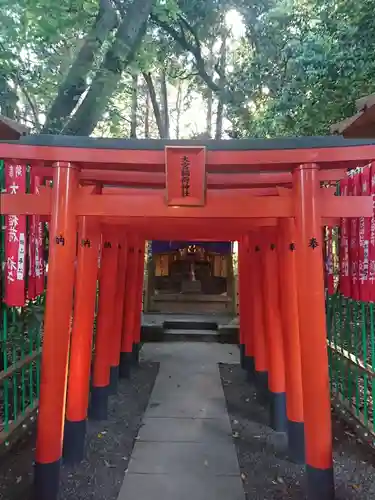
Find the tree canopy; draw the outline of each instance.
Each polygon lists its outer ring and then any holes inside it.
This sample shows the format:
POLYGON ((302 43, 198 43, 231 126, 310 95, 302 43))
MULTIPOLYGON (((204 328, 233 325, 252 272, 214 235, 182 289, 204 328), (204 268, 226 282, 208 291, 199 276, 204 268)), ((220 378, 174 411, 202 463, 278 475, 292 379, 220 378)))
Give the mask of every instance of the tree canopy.
POLYGON ((371 20, 373 2, 368 0, 261 0, 102 0, 0 0, 0 113, 26 124, 32 132, 120 137, 269 137, 289 135, 328 135, 330 125, 353 113, 355 99, 374 92, 373 76, 374 72, 375 25, 371 20))

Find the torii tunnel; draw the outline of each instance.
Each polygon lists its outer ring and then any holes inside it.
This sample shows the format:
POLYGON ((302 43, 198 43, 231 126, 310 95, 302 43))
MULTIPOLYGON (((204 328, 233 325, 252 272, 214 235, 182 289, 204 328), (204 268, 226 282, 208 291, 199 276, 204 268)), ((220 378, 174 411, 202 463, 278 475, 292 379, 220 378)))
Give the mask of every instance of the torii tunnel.
POLYGON ((58 493, 61 458, 74 462, 83 458, 86 418, 106 419, 109 392, 116 390, 116 377, 127 377, 140 341, 140 320, 145 240, 239 241, 240 277, 240 344, 243 366, 260 392, 267 392, 270 403, 270 425, 274 430, 288 432, 290 454, 295 460, 306 463, 307 495, 310 500, 330 500, 334 499, 331 418, 325 315, 322 226, 337 224, 340 217, 371 217, 373 209, 372 196, 341 198, 325 185, 343 179, 348 169, 364 165, 375 158, 375 144, 370 141, 351 141, 337 137, 266 140, 193 141, 115 140, 57 136, 28 136, 18 141, 0 142, 0 157, 6 160, 27 162, 47 183, 35 194, 1 194, 1 210, 3 214, 43 215, 50 223, 50 248, 35 467, 35 495, 38 500, 56 500, 58 493), (92 342, 98 267, 100 288, 94 359, 92 363, 92 342))

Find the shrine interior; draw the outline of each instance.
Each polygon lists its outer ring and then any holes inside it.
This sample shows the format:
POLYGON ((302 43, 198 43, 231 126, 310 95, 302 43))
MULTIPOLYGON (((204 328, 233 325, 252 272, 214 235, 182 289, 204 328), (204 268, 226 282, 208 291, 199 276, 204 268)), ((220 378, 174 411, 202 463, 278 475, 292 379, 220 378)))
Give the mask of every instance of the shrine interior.
POLYGON ((204 313, 208 314, 215 313, 233 314, 235 306, 234 295, 234 285, 233 260, 232 256, 233 246, 232 242, 205 242, 193 241, 189 242, 171 241, 153 241, 151 245, 151 255, 149 256, 147 273, 148 281, 146 287, 147 299, 147 312, 170 313, 204 313))

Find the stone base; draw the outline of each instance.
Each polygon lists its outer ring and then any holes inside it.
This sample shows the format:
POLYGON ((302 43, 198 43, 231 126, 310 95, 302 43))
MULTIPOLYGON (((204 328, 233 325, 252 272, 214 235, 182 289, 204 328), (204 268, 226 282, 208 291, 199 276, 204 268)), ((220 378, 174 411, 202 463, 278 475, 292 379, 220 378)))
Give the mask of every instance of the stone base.
POLYGON ((150 297, 149 310, 150 313, 181 314, 210 314, 214 313, 221 314, 232 314, 233 310, 233 303, 230 297, 223 295, 216 295, 196 293, 190 292, 192 293, 168 293, 156 295, 150 297))

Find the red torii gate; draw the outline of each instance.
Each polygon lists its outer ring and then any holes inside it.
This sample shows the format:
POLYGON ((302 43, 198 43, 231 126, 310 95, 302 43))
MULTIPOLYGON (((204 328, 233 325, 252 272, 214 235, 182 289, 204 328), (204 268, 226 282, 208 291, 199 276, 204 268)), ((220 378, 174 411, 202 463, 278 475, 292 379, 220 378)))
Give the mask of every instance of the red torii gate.
POLYGON ((56 136, 23 137, 19 142, 0 142, 0 158, 29 162, 45 178, 53 178, 53 188, 44 187, 39 194, 1 194, 1 211, 5 214, 39 214, 50 218, 50 251, 35 472, 35 489, 38 500, 53 500, 57 497, 65 418, 64 458, 74 460, 82 457, 88 401, 88 386, 99 245, 101 247, 100 294, 90 416, 105 419, 109 389, 115 390, 117 375, 128 376, 132 352, 137 352, 144 243, 145 239, 224 239, 240 241, 240 341, 244 365, 260 389, 266 392, 271 402, 270 419, 275 430, 288 430, 289 446, 296 459, 302 461, 305 454, 309 499, 330 500, 334 498, 330 399, 328 377, 321 241, 322 225, 336 222, 338 217, 372 216, 372 197, 350 197, 350 203, 319 187, 320 181, 341 179, 345 169, 364 164, 375 158, 375 143, 330 137, 258 141, 210 141, 203 145, 193 141, 111 140, 56 136), (70 347, 70 381, 65 412, 71 315, 74 283, 76 287, 72 339, 70 347), (79 223, 78 263, 75 275, 77 219, 79 223), (284 292, 279 295, 275 283, 278 275, 284 292), (119 185, 135 186, 143 189, 117 189, 119 185), (108 331, 113 332, 108 343, 108 331))

